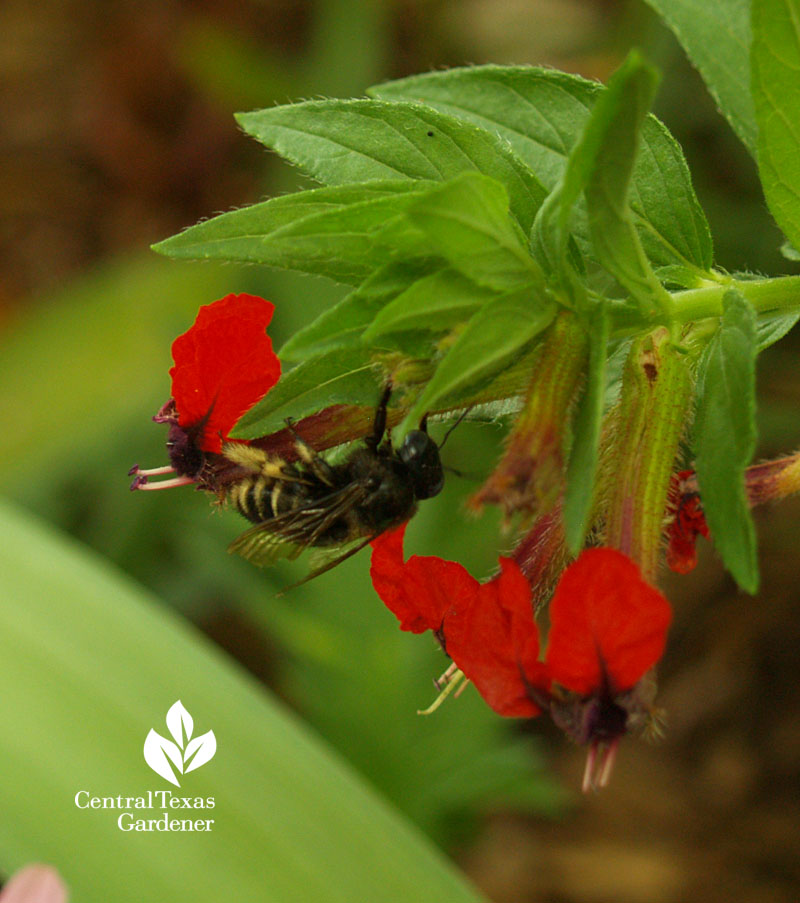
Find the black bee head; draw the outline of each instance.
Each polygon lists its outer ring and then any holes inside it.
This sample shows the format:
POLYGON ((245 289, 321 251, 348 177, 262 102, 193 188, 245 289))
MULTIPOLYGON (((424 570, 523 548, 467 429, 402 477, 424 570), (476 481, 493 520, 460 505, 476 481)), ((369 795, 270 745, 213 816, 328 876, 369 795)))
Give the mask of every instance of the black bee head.
POLYGON ((413 484, 415 497, 419 500, 430 498, 438 494, 444 486, 444 475, 437 445, 424 430, 412 430, 406 436, 398 452, 398 456, 407 468, 413 484))

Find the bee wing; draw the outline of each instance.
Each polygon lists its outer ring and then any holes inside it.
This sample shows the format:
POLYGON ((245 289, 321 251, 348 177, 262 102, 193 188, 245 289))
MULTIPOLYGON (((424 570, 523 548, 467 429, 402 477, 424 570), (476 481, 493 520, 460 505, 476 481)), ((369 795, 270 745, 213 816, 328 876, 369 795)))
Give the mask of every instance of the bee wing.
POLYGON ((275 595, 282 596, 288 591, 306 583, 337 566, 345 560, 357 553, 375 539, 379 534, 375 533, 365 537, 361 537, 346 544, 333 549, 315 550, 311 559, 311 569, 305 577, 285 587, 275 595))
POLYGON ((243 533, 229 545, 228 551, 237 554, 260 567, 268 567, 281 558, 295 559, 303 550, 304 546, 287 541, 280 536, 264 531, 259 525, 243 533))
POLYGON ((289 588, 302 584, 333 568, 358 552, 374 540, 379 534, 375 533, 354 540, 335 549, 321 550, 315 550, 310 560, 311 569, 308 575, 300 581, 289 588))
POLYGON ((352 483, 319 499, 264 521, 247 530, 230 544, 229 550, 260 566, 268 566, 281 557, 295 558, 307 547, 314 544, 336 520, 344 515, 351 508, 365 499, 367 492, 359 483, 352 483))

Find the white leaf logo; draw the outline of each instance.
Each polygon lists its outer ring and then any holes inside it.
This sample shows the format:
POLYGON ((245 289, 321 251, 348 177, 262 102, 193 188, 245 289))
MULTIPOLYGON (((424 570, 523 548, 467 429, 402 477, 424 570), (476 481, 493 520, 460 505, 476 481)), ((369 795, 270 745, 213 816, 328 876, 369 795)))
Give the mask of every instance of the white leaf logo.
POLYGON ((162 736, 151 728, 144 743, 144 758, 149 767, 163 778, 179 788, 180 784, 173 768, 180 774, 185 774, 198 768, 210 761, 216 752, 216 738, 212 730, 193 739, 194 721, 179 699, 170 708, 166 716, 166 723, 174 742, 162 736))
POLYGON ((184 735, 187 742, 191 738, 193 730, 193 719, 179 699, 170 708, 167 713, 166 718, 167 727, 178 746, 182 749, 185 746, 184 735))

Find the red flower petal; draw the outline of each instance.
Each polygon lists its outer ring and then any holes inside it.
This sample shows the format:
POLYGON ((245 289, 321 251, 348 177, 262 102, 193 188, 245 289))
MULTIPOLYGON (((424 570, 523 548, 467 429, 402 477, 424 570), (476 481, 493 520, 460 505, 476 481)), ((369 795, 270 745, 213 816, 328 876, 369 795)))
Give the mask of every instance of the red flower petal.
POLYGON ((407 524, 383 533, 372 542, 371 576, 374 588, 384 603, 399 618, 401 629, 419 634, 427 630, 440 631, 446 612, 456 598, 463 599, 474 595, 478 584, 461 565, 435 557, 412 556, 407 562, 403 558, 403 541, 407 524))
POLYGON ((549 686, 544 664, 538 661, 539 649, 538 630, 533 618, 530 585, 513 559, 500 559, 501 572, 489 582, 477 585, 477 591, 473 598, 458 603, 445 620, 444 629, 447 651, 461 670, 474 684, 487 703, 498 713, 507 717, 534 717, 542 711, 528 696, 531 685, 546 693, 549 686))
POLYGON ((550 606, 551 623, 546 659, 551 678, 568 689, 582 695, 605 693, 614 695, 632 688, 663 654, 672 609, 660 592, 642 580, 638 567, 622 553, 610 548, 596 548, 584 551, 563 573, 550 606))
POLYGON ((204 423, 199 445, 205 451, 220 452, 223 441, 243 414, 262 398, 280 377, 280 363, 265 332, 275 306, 260 297, 244 294, 232 295, 200 308, 194 325, 173 343, 172 396, 175 400, 180 426, 185 428, 204 423))

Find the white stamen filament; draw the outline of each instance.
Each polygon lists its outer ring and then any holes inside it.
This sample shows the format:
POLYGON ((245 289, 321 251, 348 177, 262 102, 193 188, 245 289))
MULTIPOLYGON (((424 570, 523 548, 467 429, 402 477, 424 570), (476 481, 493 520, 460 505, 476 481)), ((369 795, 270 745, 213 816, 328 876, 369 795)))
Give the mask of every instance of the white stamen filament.
POLYGON ((591 790, 597 790, 608 786, 615 761, 620 738, 616 737, 608 743, 593 740, 588 750, 582 785, 582 792, 587 793, 591 790))
POLYGON ((594 782, 594 775, 595 765, 597 757, 598 745, 597 741, 592 741, 588 751, 582 784, 582 792, 587 793, 595 787, 594 782))
POLYGON ((171 465, 165 465, 160 467, 149 469, 142 469, 137 466, 130 472, 130 475, 153 476, 166 474, 175 472, 175 468, 171 465))
POLYGON ((144 482, 134 487, 139 490, 156 490, 167 489, 190 484, 195 482, 191 477, 185 476, 181 476, 173 479, 165 480, 154 483, 144 482))
POLYGON ((619 746, 619 738, 617 737, 611 741, 606 748, 597 783, 598 787, 603 788, 608 785, 616 758, 616 754, 619 746))

